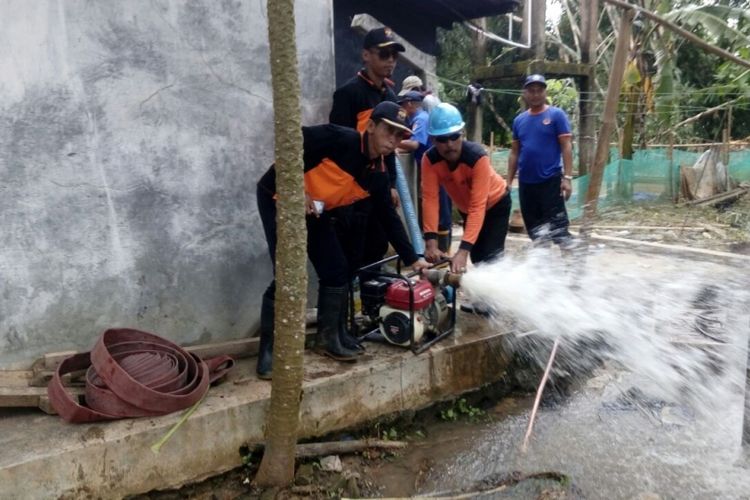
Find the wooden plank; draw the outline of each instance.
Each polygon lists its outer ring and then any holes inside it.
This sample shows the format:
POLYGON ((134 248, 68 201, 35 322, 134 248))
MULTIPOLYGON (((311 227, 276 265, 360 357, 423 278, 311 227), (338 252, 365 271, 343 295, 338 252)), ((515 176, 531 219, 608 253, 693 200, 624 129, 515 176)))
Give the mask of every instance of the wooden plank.
MULTIPOLYGON (((47 389, 43 387, 4 387, 0 386, 0 408, 39 408, 49 414, 56 414, 49 402, 47 395, 47 389)), ((68 391, 75 396, 81 396, 85 391, 81 388, 69 388, 68 391)))
POLYGON ((737 188, 727 192, 722 193, 706 198, 699 199, 686 202, 685 204, 691 206, 697 206, 712 205, 724 201, 728 201, 742 196, 747 193, 748 190, 744 188, 737 188))
POLYGON ((611 236, 600 235, 596 233, 592 233, 590 237, 598 240, 616 242, 637 246, 642 246, 667 250, 671 251, 719 257, 750 262, 750 255, 744 255, 726 252, 675 245, 635 240, 611 236))
MULTIPOLYGON (((642 226, 620 225, 593 225, 588 227, 592 229, 613 230, 667 230, 690 231, 705 231, 710 229, 704 226, 642 226)), ((571 224, 570 228, 581 227, 581 224, 571 224)))

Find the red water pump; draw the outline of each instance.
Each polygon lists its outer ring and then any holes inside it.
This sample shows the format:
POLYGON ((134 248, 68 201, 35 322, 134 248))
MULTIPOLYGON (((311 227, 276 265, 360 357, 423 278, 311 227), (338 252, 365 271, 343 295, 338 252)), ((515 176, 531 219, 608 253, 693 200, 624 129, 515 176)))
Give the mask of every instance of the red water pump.
POLYGON ((379 273, 372 278, 362 283, 360 294, 363 315, 369 318, 369 324, 375 327, 371 334, 377 329, 387 341, 393 344, 412 348, 416 352, 421 352, 437 341, 452 333, 455 325, 455 294, 452 288, 446 291, 446 285, 439 283, 432 283, 425 279, 417 280, 412 276, 387 273, 379 273))

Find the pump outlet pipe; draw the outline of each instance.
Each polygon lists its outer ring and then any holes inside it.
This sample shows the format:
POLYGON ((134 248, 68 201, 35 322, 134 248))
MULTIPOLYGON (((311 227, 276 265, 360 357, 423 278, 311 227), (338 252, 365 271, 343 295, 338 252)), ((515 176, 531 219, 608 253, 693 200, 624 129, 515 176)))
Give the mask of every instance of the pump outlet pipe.
POLYGON ((416 211, 413 203, 404 172, 398 157, 395 158, 396 169, 396 188, 401 201, 404 217, 406 221, 415 253, 421 256, 425 254, 425 247, 422 235, 417 219, 416 211))

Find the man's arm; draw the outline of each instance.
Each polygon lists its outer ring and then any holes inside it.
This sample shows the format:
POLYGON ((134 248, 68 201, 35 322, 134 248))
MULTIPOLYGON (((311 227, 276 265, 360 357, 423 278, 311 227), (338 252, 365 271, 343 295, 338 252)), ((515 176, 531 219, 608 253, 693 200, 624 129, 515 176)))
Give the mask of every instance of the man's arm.
POLYGON ((407 140, 402 140, 399 144, 397 150, 404 152, 413 152, 419 147, 419 143, 415 140, 409 139, 407 140))
POLYGON ((508 190, 510 190, 512 186, 513 181, 517 172, 518 159, 520 148, 520 142, 516 139, 514 139, 511 146, 511 150, 509 155, 508 162, 507 178, 508 190))
POLYGON ((439 193, 440 183, 427 154, 422 157, 421 169, 422 211, 422 225, 423 235, 425 242, 425 256, 430 262, 435 262, 444 257, 443 252, 439 250, 438 241, 439 201, 439 193))
POLYGON ((562 153, 563 167, 563 177, 561 183, 561 194, 567 202, 572 193, 572 181, 573 163, 572 140, 572 136, 568 134, 569 135, 562 135, 558 138, 562 153))
POLYGON ((390 199, 388 180, 382 173, 373 173, 371 178, 370 191, 373 207, 370 217, 375 217, 380 221, 389 241, 403 261, 408 267, 413 264, 420 258, 415 252, 400 217, 397 212, 390 199))

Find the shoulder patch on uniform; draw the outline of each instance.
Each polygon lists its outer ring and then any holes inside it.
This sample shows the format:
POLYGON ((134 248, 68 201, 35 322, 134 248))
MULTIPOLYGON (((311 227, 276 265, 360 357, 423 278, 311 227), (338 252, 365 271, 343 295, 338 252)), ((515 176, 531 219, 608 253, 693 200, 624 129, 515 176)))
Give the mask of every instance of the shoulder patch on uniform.
POLYGON ((486 152, 482 146, 476 143, 468 141, 464 141, 462 149, 460 161, 472 167, 482 156, 486 156, 486 152))
POLYGON ((442 158, 435 147, 431 147, 425 154, 428 158, 431 163, 433 164, 437 163, 442 160, 442 158))

